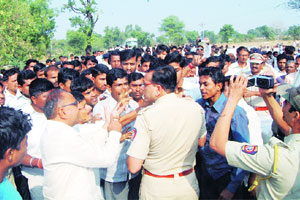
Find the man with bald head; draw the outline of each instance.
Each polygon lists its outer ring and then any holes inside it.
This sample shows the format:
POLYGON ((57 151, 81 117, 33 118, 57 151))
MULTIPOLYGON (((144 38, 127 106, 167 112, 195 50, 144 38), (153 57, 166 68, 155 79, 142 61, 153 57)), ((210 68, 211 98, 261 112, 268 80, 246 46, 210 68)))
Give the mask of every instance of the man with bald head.
POLYGON ((72 127, 80 122, 80 110, 84 108, 76 100, 73 95, 60 89, 56 89, 51 92, 48 97, 44 109, 45 114, 48 120, 46 130, 41 139, 41 148, 45 179, 43 191, 45 199, 101 199, 100 187, 99 168, 104 168, 112 165, 118 153, 118 147, 121 135, 121 125, 119 122, 119 116, 123 108, 119 105, 112 113, 110 122, 108 126, 109 135, 106 143, 103 147, 101 133, 80 133, 72 127))

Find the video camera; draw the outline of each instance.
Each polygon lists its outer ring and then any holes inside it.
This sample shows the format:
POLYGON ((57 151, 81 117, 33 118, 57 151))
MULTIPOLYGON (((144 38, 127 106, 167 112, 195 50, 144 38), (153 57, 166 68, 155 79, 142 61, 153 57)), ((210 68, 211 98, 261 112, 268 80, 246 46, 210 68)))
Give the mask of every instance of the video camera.
MULTIPOLYGON (((266 89, 273 88, 274 86, 274 78, 272 76, 258 75, 259 76, 254 76, 248 79, 248 83, 247 87, 255 86, 261 88, 266 89)), ((229 81, 230 80, 230 76, 226 76, 225 79, 225 81, 229 81)), ((237 76, 234 76, 234 81, 236 77, 237 76)))

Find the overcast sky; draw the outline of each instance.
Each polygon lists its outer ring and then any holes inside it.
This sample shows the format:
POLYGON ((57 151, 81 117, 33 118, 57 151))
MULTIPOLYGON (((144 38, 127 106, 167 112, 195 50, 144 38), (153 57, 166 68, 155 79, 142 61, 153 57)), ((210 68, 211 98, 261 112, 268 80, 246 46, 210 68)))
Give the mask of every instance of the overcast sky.
MULTIPOLYGON (((225 24, 232 24, 235 30, 241 33, 246 33, 248 30, 264 25, 285 29, 293 25, 299 25, 300 17, 300 11, 296 12, 287 8, 286 4, 287 0, 201 0, 115 0, 96 0, 99 8, 100 18, 95 28, 95 32, 102 34, 106 25, 111 27, 118 26, 123 32, 126 25, 131 24, 141 26, 143 30, 148 32, 153 33, 157 36, 161 34, 158 30, 163 19, 171 15, 176 15, 179 19, 185 23, 185 29, 190 31, 195 30, 199 32, 204 29, 218 33, 221 27, 225 24)), ((63 13, 60 13, 56 20, 56 26, 55 39, 65 39, 67 30, 71 29, 69 18, 75 15, 67 11, 63 13)), ((50 0, 51 6, 53 8, 61 9, 63 5, 68 0, 50 0)))

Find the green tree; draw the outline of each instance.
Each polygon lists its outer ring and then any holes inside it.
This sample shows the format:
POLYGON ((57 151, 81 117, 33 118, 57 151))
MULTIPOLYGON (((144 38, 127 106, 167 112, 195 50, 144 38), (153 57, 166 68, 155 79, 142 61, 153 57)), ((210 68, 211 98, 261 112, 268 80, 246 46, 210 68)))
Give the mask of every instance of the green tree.
POLYGON ((184 30, 185 24, 181 21, 180 21, 178 17, 174 16, 170 16, 162 20, 162 23, 159 29, 160 31, 165 33, 165 35, 169 42, 170 43, 177 45, 181 45, 185 43, 186 41, 185 34, 184 36, 185 31, 184 30))
POLYGON ((163 44, 167 44, 169 42, 167 38, 163 35, 159 36, 156 38, 157 43, 163 44))
POLYGON ((195 44, 196 43, 196 39, 199 35, 200 34, 196 31, 186 31, 185 34, 185 36, 188 42, 191 43, 195 44))
POLYGON ((97 22, 99 18, 99 14, 97 12, 97 7, 96 9, 97 4, 95 0, 79 0, 79 2, 75 0, 68 0, 68 4, 64 4, 64 9, 71 11, 78 15, 69 19, 72 27, 78 28, 78 30, 86 35, 87 43, 87 50, 86 48, 87 53, 91 53, 91 49, 92 37, 94 30, 95 25, 97 22))
POLYGON ((230 24, 226 24, 220 29, 219 34, 221 37, 222 42, 228 43, 231 39, 232 41, 232 38, 235 33, 235 31, 232 25, 230 24))
POLYGON ((212 31, 205 30, 204 32, 204 36, 208 38, 209 38, 211 44, 212 43, 213 44, 218 42, 218 36, 212 31))
POLYGON ((105 48, 104 45, 104 37, 102 35, 95 33, 94 32, 92 42, 92 46, 94 50, 100 50, 105 48))
POLYGON ((114 47, 116 47, 118 45, 122 45, 124 43, 125 39, 124 40, 124 35, 120 30, 118 27, 111 27, 111 28, 107 26, 104 30, 105 34, 103 38, 104 42, 104 47, 107 49, 114 47))
POLYGON ((300 39, 300 26, 298 26, 294 25, 294 26, 289 27, 288 31, 288 35, 294 39, 292 40, 296 40, 300 39))
POLYGON ((50 44, 50 40, 53 35, 55 25, 54 18, 54 11, 48 7, 48 0, 33 0, 29 1, 21 0, 12 0, 10 1, 0 1, 0 65, 23 65, 24 61, 29 58, 34 58, 39 59, 43 55, 45 55, 50 44))
POLYGON ((276 37, 275 32, 272 30, 273 29, 269 27, 265 25, 263 26, 258 27, 255 29, 258 37, 263 37, 269 40, 274 40, 276 37))
POLYGON ((73 53, 72 49, 71 51, 69 45, 67 44, 67 40, 61 39, 62 40, 57 40, 53 39, 51 42, 50 49, 49 58, 54 58, 54 57, 58 58, 61 55, 68 55, 69 53, 73 53))
POLYGON ((249 29, 251 30, 248 30, 246 37, 247 40, 250 41, 254 40, 256 37, 256 31, 253 29, 249 29))
POLYGON ((72 30, 67 32, 67 42, 68 46, 72 49, 73 53, 77 54, 79 55, 83 53, 83 51, 87 44, 87 39, 85 34, 81 32, 77 31, 74 31, 72 30))
POLYGON ((150 46, 154 44, 154 39, 153 39, 155 35, 147 32, 143 31, 141 27, 137 25, 136 24, 134 29, 132 25, 127 25, 125 28, 124 37, 127 39, 132 37, 137 39, 140 46, 150 46))

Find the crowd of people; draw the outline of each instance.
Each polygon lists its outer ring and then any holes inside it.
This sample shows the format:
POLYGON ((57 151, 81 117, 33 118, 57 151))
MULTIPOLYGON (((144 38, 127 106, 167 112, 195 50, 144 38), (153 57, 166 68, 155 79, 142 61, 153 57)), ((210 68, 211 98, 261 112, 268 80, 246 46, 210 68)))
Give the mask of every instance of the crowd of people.
POLYGON ((0 94, 0 199, 121 199, 300 199, 300 144, 300 56, 293 45, 270 49, 239 47, 233 48, 206 44, 188 45, 181 47, 160 44, 152 48, 116 48, 107 52, 95 51, 92 55, 80 56, 60 56, 58 61, 49 58, 45 64, 35 59, 26 60, 24 69, 16 67, 1 71, 0 94))

